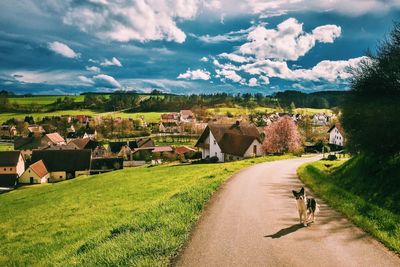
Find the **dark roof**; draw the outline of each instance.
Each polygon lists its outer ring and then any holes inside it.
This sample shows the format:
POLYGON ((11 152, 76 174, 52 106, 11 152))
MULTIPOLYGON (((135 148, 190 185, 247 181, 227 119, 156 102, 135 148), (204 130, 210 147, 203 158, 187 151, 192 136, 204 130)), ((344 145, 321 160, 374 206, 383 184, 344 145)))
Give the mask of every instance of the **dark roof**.
POLYGON ((16 184, 17 179, 17 175, 15 174, 0 174, 0 187, 14 187, 16 184))
POLYGON ((150 138, 142 138, 138 140, 137 141, 138 147, 153 147, 155 146, 154 141, 150 138))
POLYGON ((32 162, 36 162, 42 159, 46 167, 49 172, 60 171, 81 171, 90 169, 91 155, 91 150, 87 149, 82 150, 33 150, 32 155, 32 162))
POLYGON ((68 140, 69 139, 73 138, 77 138, 78 134, 75 132, 68 132, 67 135, 68 140))
POLYGON ((118 153, 120 152, 122 147, 128 144, 126 143, 128 142, 109 142, 109 148, 112 153, 118 153))
POLYGON ((41 146, 41 142, 40 138, 38 138, 31 136, 33 137, 18 137, 14 139, 14 149, 17 150, 25 150, 36 149, 40 147, 41 146))
POLYGON ((331 127, 328 131, 328 133, 329 133, 336 127, 342 136, 346 135, 345 134, 344 130, 340 124, 336 124, 332 126, 331 127))
POLYGON ((110 158, 93 158, 91 164, 91 170, 112 170, 123 169, 123 158, 121 157, 114 157, 110 158))
POLYGON ((261 143, 260 133, 255 125, 251 124, 236 122, 238 123, 232 124, 209 124, 203 132, 195 146, 198 147, 206 147, 205 141, 211 131, 223 153, 225 153, 237 156, 243 156, 246 151, 254 140, 256 139, 261 143))
POLYGON ((89 138, 76 138, 78 139, 71 140, 69 144, 71 143, 73 144, 80 149, 89 149, 94 150, 98 145, 99 147, 99 142, 97 141, 95 141, 89 138))
POLYGON ((246 151, 255 139, 259 139, 257 137, 232 133, 225 133, 221 139, 218 143, 220 147, 222 152, 225 153, 237 156, 242 156, 244 155, 246 151))
POLYGON ((17 165, 20 154, 20 151, 3 151, 1 152, 0 153, 0 166, 15 166, 17 165))

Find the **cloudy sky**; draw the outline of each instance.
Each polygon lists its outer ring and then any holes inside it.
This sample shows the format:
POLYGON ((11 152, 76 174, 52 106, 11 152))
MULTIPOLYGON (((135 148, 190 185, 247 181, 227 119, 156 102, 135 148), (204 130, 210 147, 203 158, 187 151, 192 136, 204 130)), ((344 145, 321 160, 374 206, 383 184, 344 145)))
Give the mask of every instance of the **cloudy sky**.
POLYGON ((368 49, 374 51, 378 40, 389 32, 393 21, 400 21, 400 0, 192 0, 1 0, 0 5, 0 88, 18 93, 49 94, 73 94, 90 91, 137 90, 146 92, 153 89, 180 94, 224 92, 260 92, 268 94, 289 89, 305 91, 328 90, 347 90, 348 67, 356 66, 368 49))

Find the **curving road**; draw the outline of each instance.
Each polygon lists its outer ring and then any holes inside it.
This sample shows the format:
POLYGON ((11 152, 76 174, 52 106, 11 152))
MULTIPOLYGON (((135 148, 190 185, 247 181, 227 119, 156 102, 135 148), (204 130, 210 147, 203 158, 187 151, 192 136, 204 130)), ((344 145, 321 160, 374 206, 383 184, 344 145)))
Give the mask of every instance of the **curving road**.
POLYGON ((203 214, 186 247, 174 264, 178 266, 341 266, 386 266, 400 266, 400 258, 395 255, 378 242, 363 232, 320 200, 318 200, 321 210, 315 223, 308 227, 303 227, 298 224, 298 217, 295 201, 290 190, 301 188, 301 184, 296 175, 296 169, 303 163, 313 161, 318 158, 299 158, 295 159, 258 164, 242 171, 229 180, 212 199, 203 214))

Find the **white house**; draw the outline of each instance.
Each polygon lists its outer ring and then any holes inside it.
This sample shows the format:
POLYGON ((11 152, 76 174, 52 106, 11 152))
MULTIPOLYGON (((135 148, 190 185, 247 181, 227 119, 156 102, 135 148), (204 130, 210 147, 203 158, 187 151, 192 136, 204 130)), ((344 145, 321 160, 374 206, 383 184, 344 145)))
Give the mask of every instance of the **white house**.
POLYGON ((50 177, 50 174, 44 164, 42 160, 41 160, 34 163, 28 167, 18 180, 19 183, 28 184, 38 184, 47 183, 50 177))
POLYGON ((253 124, 241 124, 238 121, 234 124, 208 124, 196 144, 196 147, 200 148, 202 152, 202 158, 213 157, 217 157, 220 162, 236 160, 254 156, 260 156, 264 155, 264 151, 262 149, 262 143, 258 129, 253 124))
POLYGON ((345 137, 343 129, 339 124, 335 124, 337 125, 333 125, 328 131, 329 135, 329 144, 343 147, 345 143, 345 137))

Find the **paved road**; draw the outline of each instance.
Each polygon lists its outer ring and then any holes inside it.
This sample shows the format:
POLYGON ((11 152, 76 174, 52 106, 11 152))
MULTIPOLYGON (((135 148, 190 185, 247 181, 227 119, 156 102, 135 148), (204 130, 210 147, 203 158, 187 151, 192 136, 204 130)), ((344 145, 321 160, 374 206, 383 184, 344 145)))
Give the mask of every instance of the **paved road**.
POLYGON ((316 158, 300 158, 296 159, 259 164, 242 171, 226 183, 220 191, 213 197, 193 233, 191 239, 182 254, 174 264, 181 266, 325 266, 364 266, 400 266, 400 258, 390 252, 382 245, 367 235, 320 200, 321 211, 317 217, 316 223, 308 227, 303 227, 298 224, 298 217, 295 201, 290 190, 301 188, 301 184, 296 175, 296 170, 302 163, 316 160, 316 158))

